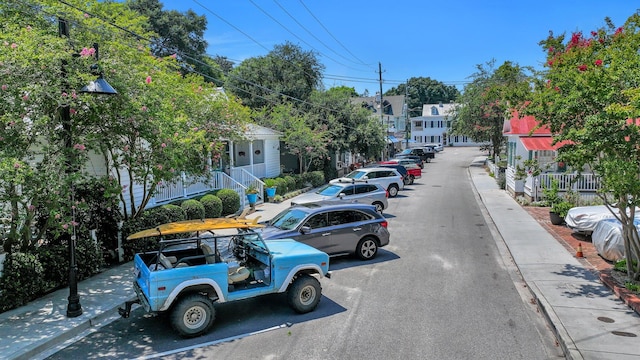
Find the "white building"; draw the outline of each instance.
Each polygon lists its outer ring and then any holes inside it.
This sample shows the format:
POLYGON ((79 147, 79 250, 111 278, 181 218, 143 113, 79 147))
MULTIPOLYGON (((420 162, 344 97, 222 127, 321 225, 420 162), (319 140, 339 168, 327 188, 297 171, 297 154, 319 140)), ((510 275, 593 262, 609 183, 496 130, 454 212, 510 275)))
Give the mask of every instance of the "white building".
POLYGON ((438 104, 423 104, 422 116, 410 118, 411 134, 411 146, 415 147, 431 143, 440 143, 444 146, 479 146, 480 144, 473 141, 466 136, 450 135, 450 130, 452 119, 452 115, 455 110, 456 104, 453 103, 445 104, 441 102, 438 104))

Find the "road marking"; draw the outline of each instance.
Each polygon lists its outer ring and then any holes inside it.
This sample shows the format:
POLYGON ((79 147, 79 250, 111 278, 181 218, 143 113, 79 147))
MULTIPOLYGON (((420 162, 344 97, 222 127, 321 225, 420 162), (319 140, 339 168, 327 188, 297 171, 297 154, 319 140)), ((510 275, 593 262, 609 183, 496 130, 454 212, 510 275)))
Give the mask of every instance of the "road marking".
POLYGON ((192 350, 208 346, 216 345, 221 343, 228 342, 259 334, 292 326, 292 323, 285 323, 280 325, 275 326, 265 329, 248 333, 238 335, 226 338, 213 341, 190 346, 159 353, 133 358, 137 360, 142 360, 158 358, 178 353, 192 350))

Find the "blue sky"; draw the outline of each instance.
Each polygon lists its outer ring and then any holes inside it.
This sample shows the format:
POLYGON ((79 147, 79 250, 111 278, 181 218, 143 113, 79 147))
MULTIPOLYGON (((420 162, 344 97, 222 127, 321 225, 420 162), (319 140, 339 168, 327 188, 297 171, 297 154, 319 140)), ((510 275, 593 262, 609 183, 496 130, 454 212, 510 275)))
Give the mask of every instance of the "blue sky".
POLYGON ((289 41, 307 50, 317 51, 320 62, 325 66, 324 81, 325 87, 344 85, 355 88, 361 94, 366 88, 372 96, 379 88, 378 64, 382 64, 383 92, 413 77, 428 77, 461 88, 476 70, 476 65, 495 59, 497 66, 508 60, 520 65, 540 68, 546 57, 538 43, 548 36, 550 30, 557 34, 579 31, 586 33, 605 25, 604 18, 609 16, 618 27, 640 7, 640 3, 633 0, 540 0, 536 1, 478 0, 404 0, 390 1, 368 0, 242 0, 222 1, 200 0, 163 0, 164 9, 191 10, 208 18, 208 29, 204 36, 209 44, 207 54, 225 56, 236 63, 250 57, 266 55, 276 45, 289 41))

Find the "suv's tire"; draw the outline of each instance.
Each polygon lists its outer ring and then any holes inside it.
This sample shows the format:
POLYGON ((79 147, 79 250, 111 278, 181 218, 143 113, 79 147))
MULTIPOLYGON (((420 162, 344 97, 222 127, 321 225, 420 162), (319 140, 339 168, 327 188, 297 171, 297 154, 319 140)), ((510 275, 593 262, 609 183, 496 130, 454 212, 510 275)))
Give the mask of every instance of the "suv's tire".
POLYGON ((412 179, 410 175, 408 175, 404 177, 403 181, 405 185, 410 185, 412 183, 412 179))
POLYGON ((396 197, 399 191, 399 188, 397 184, 390 184, 387 190, 389 194, 389 197, 396 197))
POLYGON ((186 296, 179 300, 172 310, 170 318, 173 328, 183 337, 194 337, 204 334, 213 325, 215 317, 215 310, 212 302, 206 296, 198 294, 192 294, 186 296))
POLYGON ((375 206, 377 212, 381 214, 383 213, 384 208, 382 203, 379 202, 375 202, 371 205, 375 206))
POLYGON ((410 182, 409 185, 412 185, 413 184, 415 180, 415 176, 414 175, 410 175, 409 178, 410 178, 410 182))
POLYGON ((367 236, 360 240, 356 248, 356 256, 362 260, 368 260, 372 259, 377 255, 378 249, 378 245, 375 239, 371 236, 367 236))
POLYGON ((319 281, 314 276, 303 274, 297 277, 289 287, 287 293, 288 303, 291 308, 298 313, 307 313, 314 310, 317 306, 321 297, 321 286, 319 281))

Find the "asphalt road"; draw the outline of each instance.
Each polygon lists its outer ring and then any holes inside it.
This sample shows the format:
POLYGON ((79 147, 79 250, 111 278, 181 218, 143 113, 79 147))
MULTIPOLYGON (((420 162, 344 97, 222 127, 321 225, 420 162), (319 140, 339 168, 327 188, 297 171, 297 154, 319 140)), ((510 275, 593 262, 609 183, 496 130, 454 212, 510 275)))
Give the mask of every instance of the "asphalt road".
POLYGON ((389 201, 388 217, 392 243, 380 251, 376 260, 365 262, 351 258, 332 259, 332 278, 322 280, 323 298, 315 312, 298 316, 289 308, 283 294, 216 306, 216 322, 209 334, 195 339, 180 339, 164 319, 144 315, 140 309, 133 312, 131 319, 120 319, 51 356, 50 359, 89 358, 114 359, 136 358, 191 359, 497 359, 549 359, 562 358, 561 352, 518 278, 501 242, 494 240, 490 224, 486 224, 483 209, 476 200, 466 168, 475 156, 481 155, 476 148, 445 148, 424 170, 422 178, 389 201))

